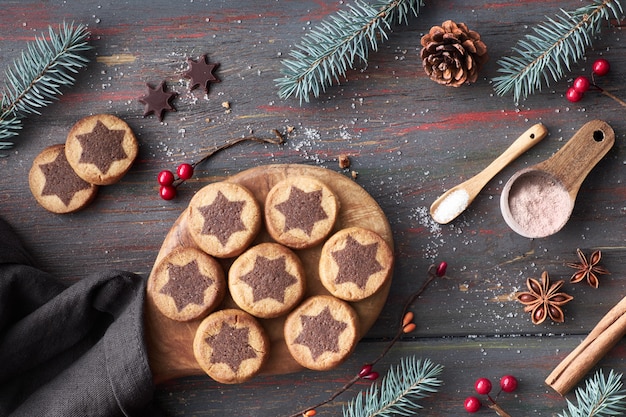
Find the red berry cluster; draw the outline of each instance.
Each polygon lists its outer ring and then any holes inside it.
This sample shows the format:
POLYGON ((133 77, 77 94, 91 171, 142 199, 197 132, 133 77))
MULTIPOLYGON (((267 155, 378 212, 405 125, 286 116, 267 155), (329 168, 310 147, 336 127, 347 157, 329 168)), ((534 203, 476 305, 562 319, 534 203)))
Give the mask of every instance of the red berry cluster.
POLYGON ((610 65, 609 61, 603 58, 600 58, 595 61, 592 66, 592 80, 585 76, 580 76, 575 79, 572 86, 567 90, 566 95, 567 100, 571 102, 577 102, 581 100, 590 87, 594 87, 600 91, 604 91, 600 87, 595 84, 594 76, 604 76, 608 74, 610 70, 610 65))
MULTIPOLYGON (((492 387, 491 381, 487 378, 482 377, 475 381, 474 388, 477 393, 481 395, 486 395, 490 403, 489 407, 495 409, 498 414, 503 415, 499 412, 502 410, 490 394, 492 387)), ((501 392, 511 393, 517 389, 518 383, 517 379, 511 375, 505 375, 500 380, 500 392, 496 395, 496 399, 501 392)), ((481 400, 474 396, 470 396, 465 399, 464 406, 465 410, 470 413, 478 412, 482 406, 481 400)))
POLYGON ((186 180, 190 179, 193 175, 194 171, 194 164, 182 163, 177 168, 177 178, 171 170, 164 170, 160 172, 157 177, 157 180, 160 186, 159 193, 161 198, 165 200, 170 200, 176 197, 176 187, 186 180))

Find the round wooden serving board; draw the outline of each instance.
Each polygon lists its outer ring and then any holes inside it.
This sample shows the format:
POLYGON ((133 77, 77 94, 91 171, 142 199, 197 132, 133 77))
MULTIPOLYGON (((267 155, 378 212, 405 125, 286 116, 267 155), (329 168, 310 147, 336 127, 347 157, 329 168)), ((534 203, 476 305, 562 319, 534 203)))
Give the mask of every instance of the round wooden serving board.
MULTIPOLYGON (((393 240, 390 226, 382 210, 373 198, 361 187, 350 178, 325 168, 291 164, 261 166, 244 171, 225 180, 243 185, 253 193, 263 209, 266 195, 274 185, 285 178, 297 176, 310 176, 322 181, 334 192, 340 203, 339 214, 334 228, 331 234, 346 227, 357 226, 371 230, 381 235, 393 250, 393 240)), ((194 335, 201 320, 178 322, 165 317, 156 307, 150 293, 154 286, 153 273, 149 276, 146 303, 146 329, 148 348, 151 358, 151 365, 157 382, 173 378, 204 373, 195 359, 192 348, 194 335), (168 358, 159 362, 158 358, 168 358)), ((269 334, 271 345, 270 357, 261 374, 281 374, 299 371, 303 369, 290 355, 285 344, 283 334, 284 316, 273 319, 258 319, 269 334)), ((391 278, 380 291, 367 299, 351 303, 359 316, 361 337, 371 328, 380 313, 386 301, 391 283, 391 278)), ((295 251, 303 262, 307 278, 307 291, 305 297, 321 294, 329 294, 318 279, 318 265, 322 244, 312 248, 295 251)), ((170 230, 156 258, 155 265, 172 250, 180 246, 196 247, 187 229, 188 210, 184 210, 170 230)), ((253 244, 273 241, 263 229, 253 244)), ((229 295, 218 309, 236 307, 229 295)), ((234 259, 221 260, 225 273, 234 259)))

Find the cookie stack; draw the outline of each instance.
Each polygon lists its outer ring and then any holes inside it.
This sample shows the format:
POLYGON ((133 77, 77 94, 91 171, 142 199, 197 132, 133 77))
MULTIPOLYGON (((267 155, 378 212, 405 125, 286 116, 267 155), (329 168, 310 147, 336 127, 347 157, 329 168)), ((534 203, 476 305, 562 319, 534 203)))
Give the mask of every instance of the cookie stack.
POLYGON ((29 183, 31 192, 40 205, 51 212, 60 214, 74 212, 86 207, 95 197, 99 186, 113 184, 120 180, 130 168, 138 153, 138 143, 131 129, 123 120, 108 114, 100 114, 81 119, 71 129, 64 144, 53 145, 43 150, 34 160, 29 173, 29 183))
POLYGON ((349 356, 362 334, 358 315, 353 305, 377 293, 392 278, 393 254, 387 242, 374 231, 358 227, 342 227, 340 200, 332 188, 319 179, 309 176, 294 176, 269 184, 267 192, 252 192, 239 183, 223 181, 205 186, 192 198, 185 214, 190 243, 172 250, 157 263, 148 283, 148 292, 163 315, 175 321, 199 320, 193 343, 194 355, 201 368, 217 382, 238 384, 251 378, 262 370, 277 339, 298 364, 309 369, 324 370, 337 366, 349 356), (317 253, 317 265, 305 267, 304 256, 309 263, 311 253, 317 253))

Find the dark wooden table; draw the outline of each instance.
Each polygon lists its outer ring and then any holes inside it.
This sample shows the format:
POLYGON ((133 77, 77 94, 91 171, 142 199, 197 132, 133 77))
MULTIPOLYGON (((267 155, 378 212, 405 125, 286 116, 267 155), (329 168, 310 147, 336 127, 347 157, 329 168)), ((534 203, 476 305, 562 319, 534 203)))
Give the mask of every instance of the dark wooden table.
MULTIPOLYGON (((604 314, 626 294, 626 175, 626 110, 605 96, 589 92, 581 103, 569 103, 563 96, 575 75, 589 75, 591 62, 602 56, 610 60, 613 71, 601 81, 615 95, 626 98, 626 50, 622 29, 605 26, 582 62, 574 66, 569 76, 516 105, 511 96, 497 97, 490 80, 497 75, 497 62, 536 24, 560 10, 580 7, 580 0, 519 1, 497 3, 474 0, 427 2, 419 16, 396 28, 376 53, 371 53, 368 66, 349 72, 346 79, 309 103, 279 99, 273 79, 280 77, 281 61, 311 26, 350 3, 327 0, 231 1, 15 1, 3 1, 0 22, 0 59, 4 66, 17 57, 29 39, 64 21, 87 24, 91 33, 91 64, 78 75, 78 83, 39 116, 28 117, 9 157, 1 159, 0 214, 15 226, 44 269, 71 283, 94 271, 115 267, 148 276, 165 235, 199 188, 259 164, 294 163, 325 167, 339 172, 338 155, 349 154, 359 183, 378 201, 388 218, 394 233, 396 264, 391 291, 381 315, 349 360, 333 371, 258 377, 242 385, 224 386, 203 375, 173 380, 157 387, 156 401, 170 416, 283 416, 324 400, 381 351, 394 331, 407 295, 420 288, 430 263, 448 261, 448 278, 435 281, 413 306, 418 329, 399 342, 376 368, 382 373, 406 356, 417 355, 445 366, 439 393, 420 402, 425 407, 418 415, 439 416, 464 415, 463 400, 473 393, 473 380, 484 375, 496 382, 504 373, 517 376, 521 385, 514 395, 502 395, 498 402, 512 415, 551 416, 565 408, 565 400, 542 382, 547 375, 582 340, 604 314), (95 202, 83 211, 69 215, 53 215, 39 206, 29 192, 28 173, 35 156, 46 146, 64 142, 69 129, 79 118, 96 113, 112 113, 127 121, 139 138, 140 150, 137 162, 121 182, 101 189, 95 202), (511 231, 500 214, 499 199, 504 184, 514 172, 550 157, 587 121, 594 119, 609 121, 616 133, 616 145, 584 181, 569 224, 556 235, 541 239, 526 239, 511 231), (455 89, 437 85, 425 76, 419 57, 419 39, 431 27, 449 19, 465 23, 482 35, 492 57, 475 84, 455 89), (563 264, 576 261, 577 247, 587 253, 601 248, 603 263, 613 274, 601 277, 599 289, 566 283, 565 288, 575 299, 565 307, 565 323, 534 325, 512 295, 525 287, 525 280, 547 270, 553 279, 568 279, 573 271, 563 264), (539 121, 549 127, 549 136, 491 180, 468 210, 447 226, 436 225, 426 211, 440 193, 479 172, 524 131, 539 121), (283 147, 245 143, 218 154, 201 166, 172 202, 159 199, 156 173, 202 158, 207 151, 244 134, 270 135, 273 128, 283 132, 294 127, 283 147), (216 73, 222 82, 211 85, 208 97, 200 90, 189 91, 182 74, 187 68, 186 59, 204 54, 221 65, 216 73), (138 98, 145 94, 145 84, 163 81, 179 95, 162 123, 152 116, 145 118, 138 98)), ((626 342, 621 342, 598 365, 623 372, 626 342)), ((360 383, 317 414, 340 415, 342 406, 370 383, 360 383)))

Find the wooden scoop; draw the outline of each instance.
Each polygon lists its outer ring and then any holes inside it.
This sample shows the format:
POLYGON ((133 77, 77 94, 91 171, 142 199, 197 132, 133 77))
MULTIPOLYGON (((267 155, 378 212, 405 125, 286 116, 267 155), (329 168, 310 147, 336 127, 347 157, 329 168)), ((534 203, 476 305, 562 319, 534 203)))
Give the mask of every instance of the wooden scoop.
POLYGON ((531 127, 514 141, 504 152, 482 171, 473 177, 458 185, 448 190, 432 203, 430 210, 431 217, 438 223, 445 225, 460 215, 471 203, 486 184, 499 172, 511 162, 540 141, 546 136, 548 132, 544 125, 540 123, 531 127))
POLYGON ((615 137, 613 129, 604 121, 594 120, 585 124, 558 152, 548 159, 532 167, 519 171, 510 178, 503 189, 500 202, 502 215, 512 230, 525 237, 538 238, 549 236, 559 231, 567 222, 571 214, 579 189, 587 175, 613 146, 615 137))

